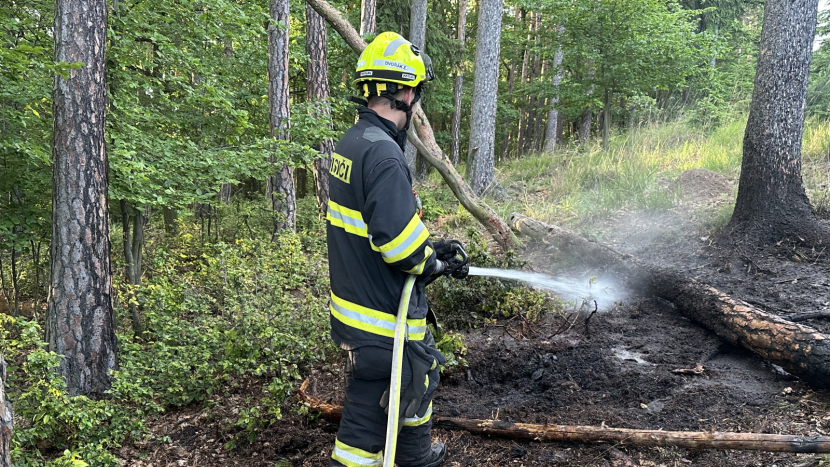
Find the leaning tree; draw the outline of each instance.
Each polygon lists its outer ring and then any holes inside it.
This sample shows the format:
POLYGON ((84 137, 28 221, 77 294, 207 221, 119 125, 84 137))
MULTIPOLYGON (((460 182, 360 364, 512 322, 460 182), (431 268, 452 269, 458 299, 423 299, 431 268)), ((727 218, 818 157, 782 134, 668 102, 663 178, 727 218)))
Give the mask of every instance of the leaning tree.
POLYGON ((785 239, 808 245, 826 244, 830 239, 830 229, 819 220, 811 206, 802 183, 801 147, 809 73, 817 18, 817 0, 767 0, 765 7, 755 83, 743 145, 743 156, 737 201, 728 230, 736 240, 765 244, 775 243, 785 239))
POLYGON ((107 30, 107 0, 57 0, 54 25, 55 61, 82 64, 79 68, 55 76, 53 87, 53 185, 51 271, 46 329, 46 338, 50 350, 64 356, 58 370, 66 380, 68 394, 73 395, 103 395, 111 386, 111 372, 116 366, 116 340, 113 324, 112 285, 108 204, 108 164, 104 138, 106 107, 105 49, 107 30))

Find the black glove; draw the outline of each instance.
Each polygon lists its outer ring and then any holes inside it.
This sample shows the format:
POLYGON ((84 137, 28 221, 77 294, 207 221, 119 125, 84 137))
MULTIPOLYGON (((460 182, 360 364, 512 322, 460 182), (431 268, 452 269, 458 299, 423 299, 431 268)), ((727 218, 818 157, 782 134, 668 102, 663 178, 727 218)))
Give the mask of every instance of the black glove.
POLYGON ((469 272, 468 257, 466 252, 460 241, 456 240, 439 240, 433 244, 436 257, 439 263, 433 275, 446 275, 458 279, 466 278, 469 272))
MULTIPOLYGON (((401 417, 398 424, 403 424, 403 418, 423 417, 428 409, 433 394, 439 383, 439 365, 446 364, 446 357, 437 350, 431 347, 422 341, 406 341, 402 369, 400 403, 401 417)), ((382 396, 380 404, 388 413, 389 389, 387 389, 382 396)))

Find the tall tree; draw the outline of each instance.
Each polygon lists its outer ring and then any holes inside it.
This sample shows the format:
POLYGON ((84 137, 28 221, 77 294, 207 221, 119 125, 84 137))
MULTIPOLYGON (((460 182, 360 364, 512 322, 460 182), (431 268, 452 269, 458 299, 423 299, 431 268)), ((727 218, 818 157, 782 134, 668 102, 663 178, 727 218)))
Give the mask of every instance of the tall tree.
POLYGON ((816 30, 817 0, 768 0, 765 5, 755 83, 743 145, 743 156, 737 201, 729 226, 735 233, 753 243, 772 243, 785 239, 813 245, 830 242, 830 231, 816 216, 802 185, 801 162, 801 145, 813 42, 816 30))
POLYGON ((67 76, 55 75, 53 87, 53 222, 51 252, 51 278, 45 336, 51 350, 63 356, 58 372, 65 378, 69 395, 103 395, 111 386, 111 371, 116 368, 116 340, 113 324, 112 287, 108 206, 108 163, 105 149, 106 83, 105 49, 107 28, 107 4, 105 0, 57 0, 54 25, 55 62, 84 63, 80 68, 70 71, 67 76))
POLYGON ((466 34, 467 0, 458 0, 458 5, 459 13, 457 31, 457 38, 459 45, 458 58, 455 68, 456 73, 454 87, 452 124, 451 129, 452 140, 451 145, 450 157, 453 164, 458 164, 460 157, 460 137, 461 115, 461 109, 463 93, 463 69, 466 34))
MULTIPOLYGON (((280 140, 289 140, 289 0, 270 0, 270 22, 268 30, 268 68, 269 124, 271 137, 280 140)), ((273 210, 283 217, 276 221, 275 233, 282 230, 295 228, 296 216, 296 197, 292 167, 284 162, 280 167, 267 181, 266 194, 272 201, 273 210)))
MULTIPOLYGON (((327 38, 326 21, 307 3, 306 8, 306 52, 308 56, 307 79, 307 95, 309 102, 321 104, 314 108, 315 113, 326 120, 330 120, 330 111, 328 105, 330 94, 328 77, 327 38)), ((329 197, 328 175, 331 162, 331 156, 334 151, 334 141, 330 138, 326 138, 317 145, 317 150, 325 156, 314 161, 314 169, 315 191, 319 207, 322 211, 327 209, 329 197)))
MULTIPOLYGON (((412 44, 418 47, 421 51, 425 51, 425 42, 428 0, 412 0, 410 10, 410 28, 409 39, 412 44)), ((426 162, 423 158, 418 156, 417 150, 411 142, 407 141, 405 147, 404 153, 411 172, 414 178, 421 179, 425 177, 427 172, 427 167, 426 162)))
POLYGON ((361 0, 361 12, 360 35, 365 38, 368 35, 374 35, 376 30, 377 0, 361 0))
POLYGON ((483 0, 479 3, 478 18, 478 29, 476 45, 474 80, 472 102, 472 112, 468 161, 468 177, 471 187, 476 194, 480 195, 495 181, 494 148, 499 67, 493 65, 499 63, 501 28, 503 5, 502 0, 483 0))
POLYGON ((11 467, 11 444, 13 428, 13 416, 12 407, 5 390, 6 374, 6 362, 0 354, 0 467, 11 467))
MULTIPOLYGON (((557 131, 559 116, 557 105, 559 101, 558 92, 561 79, 561 66, 564 53, 560 44, 555 53, 553 60, 553 70, 552 85, 554 89, 554 96, 549 100, 550 107, 547 118, 547 126, 544 147, 544 152, 551 152, 555 151, 557 135, 557 131)), ((561 25, 556 27, 557 33, 557 37, 561 37, 565 29, 561 25)))

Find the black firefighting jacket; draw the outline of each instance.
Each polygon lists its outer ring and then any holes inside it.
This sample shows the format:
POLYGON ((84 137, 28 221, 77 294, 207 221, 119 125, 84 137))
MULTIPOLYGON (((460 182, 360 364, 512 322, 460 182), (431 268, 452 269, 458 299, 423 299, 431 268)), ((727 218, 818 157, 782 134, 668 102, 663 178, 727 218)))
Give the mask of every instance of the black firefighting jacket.
MULTIPOLYGON (((330 317, 332 338, 342 349, 349 350, 365 345, 375 345, 391 349, 394 341, 395 320, 405 279, 410 273, 427 278, 435 269, 436 259, 428 231, 418 215, 410 174, 398 139, 403 140, 394 124, 362 106, 359 110, 359 120, 338 143, 333 154, 329 177, 330 197, 327 214, 327 238, 331 288, 330 317)), ((426 332, 426 317, 428 309, 424 292, 424 280, 417 280, 409 304, 407 324, 409 340, 422 340, 426 332)))

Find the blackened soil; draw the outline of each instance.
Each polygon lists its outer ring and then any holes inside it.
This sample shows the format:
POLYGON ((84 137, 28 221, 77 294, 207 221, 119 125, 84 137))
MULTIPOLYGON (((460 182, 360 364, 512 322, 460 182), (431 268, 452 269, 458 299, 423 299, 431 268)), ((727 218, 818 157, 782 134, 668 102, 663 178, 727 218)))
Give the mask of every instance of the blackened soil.
MULTIPOLYGON (((435 415, 543 424, 590 425, 624 428, 690 431, 723 431, 830 436, 830 392, 811 388, 741 348, 725 345, 711 332, 679 315, 671 304, 650 296, 629 296, 612 309, 600 310, 586 322, 586 314, 549 315, 537 323, 508 321, 466 333, 468 368, 454 368, 445 373, 436 396, 435 415), (691 369, 703 365, 700 375, 679 373, 674 370, 691 369)), ((729 196, 732 181, 698 171, 678 178, 686 197, 673 209, 664 213, 621 212, 601 224, 577 227, 612 247, 658 265, 670 267, 769 312, 785 316, 798 312, 828 310, 830 301, 830 251, 794 247, 788 239, 762 251, 751 245, 723 246, 717 240, 717 233, 703 227, 729 196)), ((164 465, 325 466, 333 445, 337 424, 305 413, 300 405, 260 431, 251 443, 245 431, 234 425, 241 408, 251 406, 262 394, 263 381, 238 381, 228 395, 214 400, 210 406, 186 409, 165 415, 154 424, 153 441, 121 450, 125 465, 164 465), (233 451, 224 447, 230 440, 238 440, 233 451)), ((802 466, 826 465, 830 458, 817 455, 623 446, 608 444, 548 443, 493 438, 435 429, 435 435, 449 444, 448 466, 802 466)), ((342 373, 336 364, 312 374, 312 394, 335 404, 342 399, 342 373)), ((564 273, 547 247, 530 246, 521 253, 535 271, 564 273)), ((829 319, 814 319, 801 323, 830 334, 829 319)), ((599 273, 570 264, 568 271, 578 277, 599 273)))

